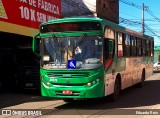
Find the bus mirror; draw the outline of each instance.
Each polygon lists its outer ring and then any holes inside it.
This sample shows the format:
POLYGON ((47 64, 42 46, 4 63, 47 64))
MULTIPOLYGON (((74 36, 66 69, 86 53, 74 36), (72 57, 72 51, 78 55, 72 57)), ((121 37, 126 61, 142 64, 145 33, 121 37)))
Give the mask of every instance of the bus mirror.
POLYGON ((40 57, 40 51, 39 40, 40 34, 38 33, 33 37, 32 44, 32 49, 34 53, 37 57, 40 57))

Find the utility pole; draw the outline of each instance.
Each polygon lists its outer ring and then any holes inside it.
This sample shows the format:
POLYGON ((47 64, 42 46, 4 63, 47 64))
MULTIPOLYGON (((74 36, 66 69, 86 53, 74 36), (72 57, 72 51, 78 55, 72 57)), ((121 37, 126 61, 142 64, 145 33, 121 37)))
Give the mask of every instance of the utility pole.
POLYGON ((143 35, 145 31, 144 30, 144 7, 145 7, 143 2, 142 7, 142 33, 143 35))

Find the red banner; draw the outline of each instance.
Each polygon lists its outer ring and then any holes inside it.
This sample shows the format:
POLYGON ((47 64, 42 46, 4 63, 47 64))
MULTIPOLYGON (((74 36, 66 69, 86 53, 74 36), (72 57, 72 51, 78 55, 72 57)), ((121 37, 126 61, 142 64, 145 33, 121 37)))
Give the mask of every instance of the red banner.
POLYGON ((61 0, 0 0, 0 21, 3 21, 19 25, 26 26, 31 28, 35 28, 38 29, 40 23, 45 22, 52 19, 56 19, 61 17, 61 0))

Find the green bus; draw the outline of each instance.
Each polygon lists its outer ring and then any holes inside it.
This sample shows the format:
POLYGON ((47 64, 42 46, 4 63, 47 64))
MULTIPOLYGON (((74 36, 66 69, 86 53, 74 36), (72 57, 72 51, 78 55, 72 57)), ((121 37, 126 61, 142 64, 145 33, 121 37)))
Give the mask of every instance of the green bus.
POLYGON ((40 56, 40 70, 41 88, 41 92, 42 96, 64 99, 64 101, 71 101, 75 99, 80 99, 97 98, 104 97, 110 95, 113 101, 117 100, 120 94, 121 90, 127 88, 136 84, 140 87, 142 87, 144 83, 145 78, 151 76, 153 72, 153 67, 154 41, 153 37, 148 36, 128 29, 119 25, 103 19, 97 18, 62 18, 45 22, 40 25, 39 33, 33 37, 33 42, 32 47, 33 51, 36 55, 40 56))

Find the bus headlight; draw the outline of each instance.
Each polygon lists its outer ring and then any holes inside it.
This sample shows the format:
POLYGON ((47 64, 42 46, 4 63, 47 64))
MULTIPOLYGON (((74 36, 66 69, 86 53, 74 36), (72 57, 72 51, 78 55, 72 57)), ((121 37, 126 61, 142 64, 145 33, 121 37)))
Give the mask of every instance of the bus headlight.
POLYGON ((92 81, 92 82, 87 83, 88 88, 89 87, 99 82, 100 80, 98 77, 97 79, 92 81))
POLYGON ((92 84, 91 83, 87 83, 87 85, 89 88, 92 84))
POLYGON ((46 86, 50 86, 50 83, 49 82, 45 83, 48 85, 46 86))
POLYGON ((97 81, 98 82, 99 82, 99 78, 95 80, 97 81))
POLYGON ((47 86, 49 87, 50 86, 50 82, 46 82, 43 78, 41 78, 42 82, 47 86))
POLYGON ((94 81, 91 83, 95 84, 97 82, 94 81))

